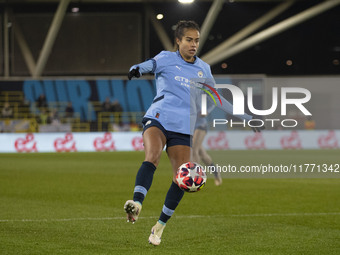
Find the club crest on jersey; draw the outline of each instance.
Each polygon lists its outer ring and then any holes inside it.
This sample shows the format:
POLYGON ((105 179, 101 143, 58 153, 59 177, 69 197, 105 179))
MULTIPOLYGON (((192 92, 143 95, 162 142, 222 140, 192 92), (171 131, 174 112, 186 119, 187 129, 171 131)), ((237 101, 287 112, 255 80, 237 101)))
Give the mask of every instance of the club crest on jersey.
POLYGON ((203 76, 203 72, 201 71, 198 72, 198 77, 202 78, 203 76))

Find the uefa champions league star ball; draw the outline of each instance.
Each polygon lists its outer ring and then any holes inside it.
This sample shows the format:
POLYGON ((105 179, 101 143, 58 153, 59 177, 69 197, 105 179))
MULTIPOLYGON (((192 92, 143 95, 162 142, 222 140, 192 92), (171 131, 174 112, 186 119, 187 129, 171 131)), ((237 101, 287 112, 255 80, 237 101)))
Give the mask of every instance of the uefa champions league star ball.
POLYGON ((183 190, 187 192, 196 192, 200 190, 205 186, 207 178, 206 174, 202 166, 197 163, 193 162, 188 162, 183 164, 178 168, 176 176, 176 181, 178 186, 183 190))

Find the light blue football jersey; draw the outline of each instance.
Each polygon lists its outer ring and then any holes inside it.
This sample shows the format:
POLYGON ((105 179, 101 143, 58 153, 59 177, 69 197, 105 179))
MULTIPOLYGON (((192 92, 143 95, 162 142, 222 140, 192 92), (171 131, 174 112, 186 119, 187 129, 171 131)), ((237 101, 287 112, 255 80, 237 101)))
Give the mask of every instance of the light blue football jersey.
POLYGON ((166 130, 186 134, 193 134, 194 125, 195 121, 193 118, 196 118, 197 113, 190 109, 191 101, 193 100, 190 94, 190 85, 192 80, 200 78, 212 78, 210 66, 197 57, 193 63, 186 62, 181 56, 178 51, 176 52, 163 51, 151 59, 152 66, 150 60, 141 64, 135 65, 140 67, 140 71, 143 73, 151 72, 155 73, 157 93, 151 105, 147 111, 145 117, 158 120, 166 130))
MULTIPOLYGON (((227 113, 233 114, 233 106, 224 98, 219 96, 217 92, 213 93, 207 86, 211 88, 215 87, 215 82, 211 73, 210 66, 199 58, 197 56, 193 63, 186 62, 178 52, 163 51, 151 59, 138 65, 131 66, 130 70, 138 66, 140 73, 155 73, 157 93, 151 105, 147 111, 144 117, 155 119, 161 123, 166 130, 186 134, 193 134, 195 127, 197 118, 197 114, 201 109, 201 96, 204 91, 208 92, 207 89, 211 91, 210 95, 215 98, 208 97, 208 102, 213 103, 227 113)), ((244 115, 236 116, 242 119, 249 120, 253 117, 245 113, 244 115)))

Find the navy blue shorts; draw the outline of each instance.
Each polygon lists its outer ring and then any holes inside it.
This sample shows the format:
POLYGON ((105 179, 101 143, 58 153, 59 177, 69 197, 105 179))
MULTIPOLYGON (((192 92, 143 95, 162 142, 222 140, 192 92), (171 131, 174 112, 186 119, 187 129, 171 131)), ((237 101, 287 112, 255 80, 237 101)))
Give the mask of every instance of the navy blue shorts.
POLYGON ((143 118, 142 122, 143 124, 143 133, 149 128, 154 126, 158 128, 162 131, 166 138, 166 146, 169 147, 177 145, 183 145, 190 146, 191 148, 192 140, 192 136, 190 135, 174 132, 165 130, 165 129, 157 120, 149 118, 143 118))

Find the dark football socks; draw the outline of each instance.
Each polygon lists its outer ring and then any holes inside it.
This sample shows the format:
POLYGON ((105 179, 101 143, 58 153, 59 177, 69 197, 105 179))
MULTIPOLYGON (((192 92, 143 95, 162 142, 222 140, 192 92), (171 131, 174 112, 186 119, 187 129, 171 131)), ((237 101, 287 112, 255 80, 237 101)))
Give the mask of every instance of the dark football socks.
POLYGON ((158 222, 164 225, 166 224, 166 223, 170 218, 174 212, 174 211, 182 198, 184 194, 184 191, 180 189, 176 183, 172 182, 172 183, 170 187, 166 196, 165 202, 163 206, 162 212, 159 218, 159 220, 158 222))
POLYGON ((155 165, 153 163, 146 161, 144 161, 141 166, 137 174, 135 184, 133 199, 136 202, 140 202, 138 203, 142 204, 147 193, 152 183, 154 173, 156 169, 155 165))

